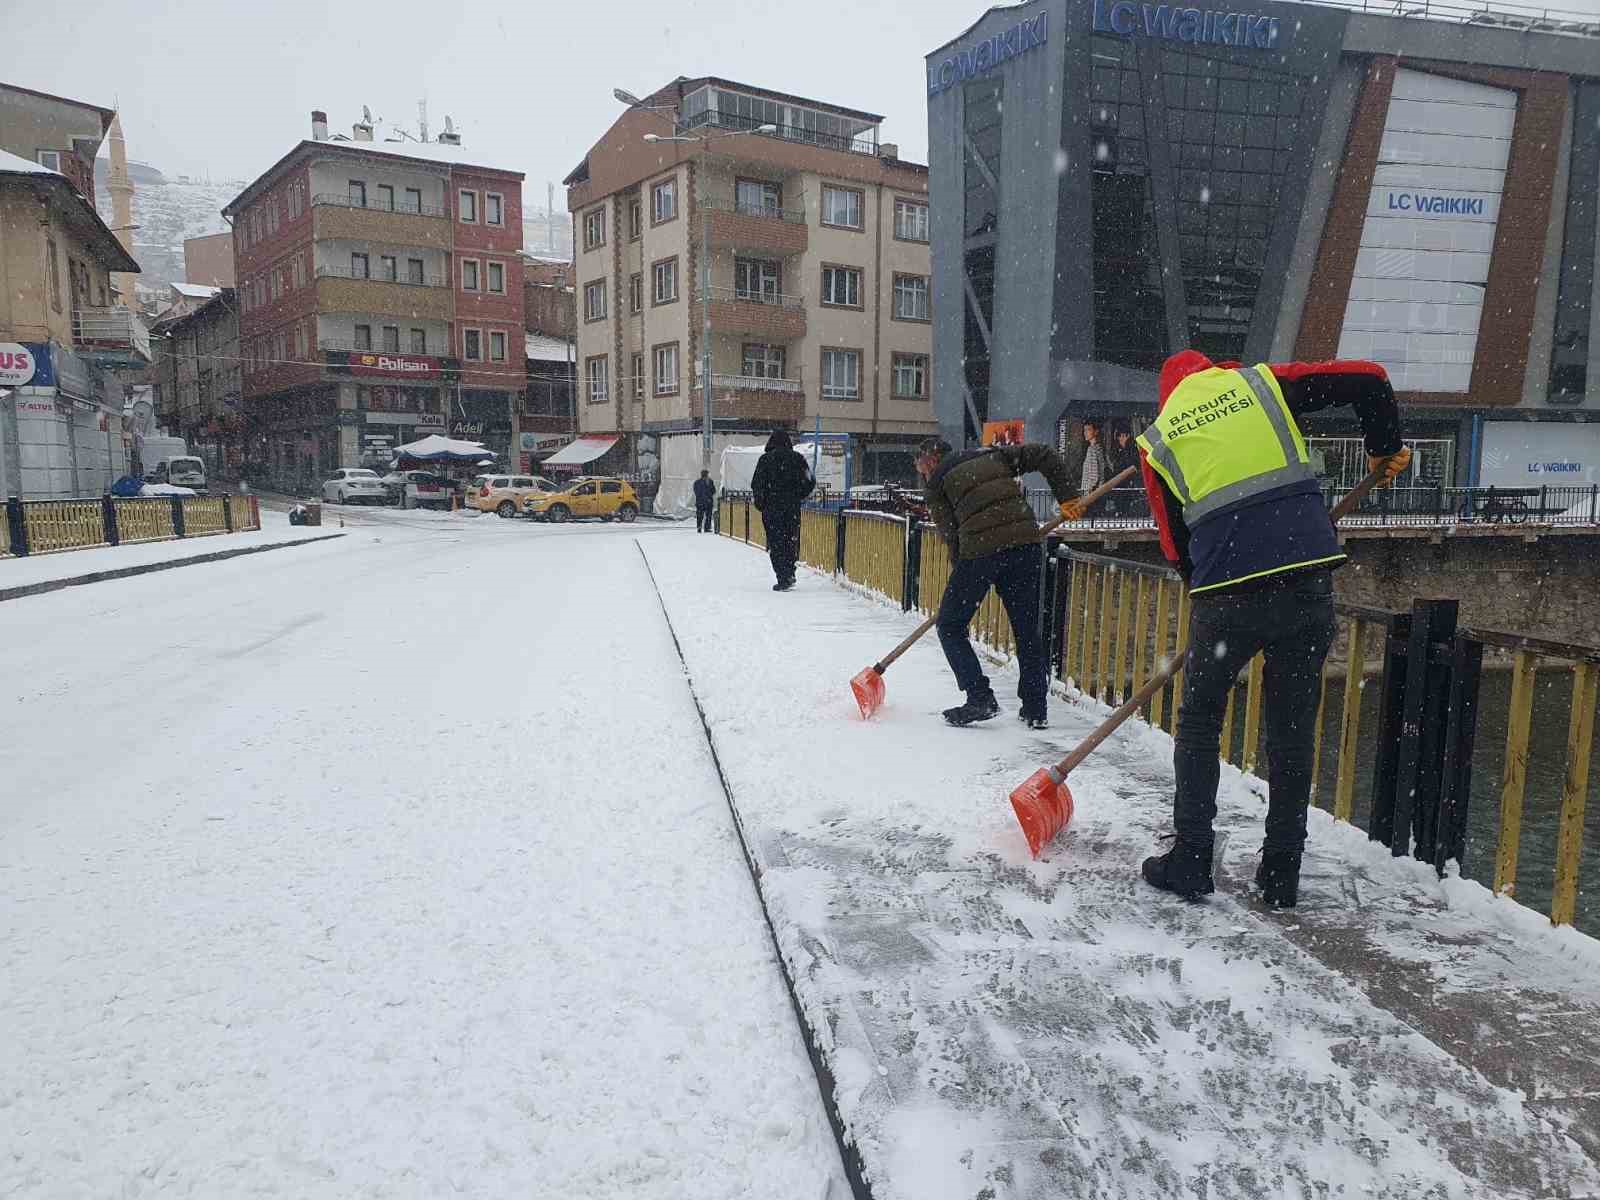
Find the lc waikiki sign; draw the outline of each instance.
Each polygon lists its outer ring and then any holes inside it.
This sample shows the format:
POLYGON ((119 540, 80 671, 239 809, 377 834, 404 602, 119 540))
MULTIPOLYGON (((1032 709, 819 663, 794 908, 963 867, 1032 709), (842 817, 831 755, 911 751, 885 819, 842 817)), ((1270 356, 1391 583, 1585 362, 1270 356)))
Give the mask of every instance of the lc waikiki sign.
POLYGON ((928 96, 933 97, 959 83, 984 75, 1000 64, 1045 44, 1048 31, 1048 13, 1041 12, 1037 16, 1024 19, 1005 31, 983 40, 975 46, 957 51, 928 69, 928 96))
POLYGON ((1279 45, 1280 23, 1278 18, 1262 15, 1181 7, 1165 4, 1138 3, 1127 0, 1093 0, 1093 30, 1126 37, 1136 35, 1201 45, 1217 45, 1248 49, 1274 49, 1279 45))

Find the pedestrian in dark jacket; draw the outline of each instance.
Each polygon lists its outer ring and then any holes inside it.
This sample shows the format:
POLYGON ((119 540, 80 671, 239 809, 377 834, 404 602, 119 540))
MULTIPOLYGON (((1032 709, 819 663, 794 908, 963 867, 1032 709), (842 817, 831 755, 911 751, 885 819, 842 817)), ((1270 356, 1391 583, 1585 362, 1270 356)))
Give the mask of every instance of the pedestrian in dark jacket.
POLYGON ((963 726, 995 716, 1000 707, 968 638, 968 625, 992 585, 998 592, 1014 632, 1020 669, 1020 719, 1032 729, 1047 728, 1048 670, 1039 626, 1043 561, 1040 527, 1017 481, 1029 472, 1041 472, 1068 520, 1082 516, 1082 506, 1074 497, 1069 468, 1059 454, 1045 445, 997 446, 954 454, 946 441, 931 437, 921 444, 916 467, 925 480, 928 509, 948 546, 954 567, 939 608, 937 623, 940 642, 967 702, 942 713, 949 724, 963 726))
POLYGON ((751 483, 752 503, 762 515, 771 562, 776 578, 774 591, 788 591, 794 586, 799 548, 800 514, 802 504, 815 488, 815 481, 806 459, 793 449, 788 433, 779 431, 772 434, 754 472, 751 483))
POLYGON ((697 532, 712 531, 714 519, 714 502, 716 487, 709 477, 709 471, 703 469, 698 480, 693 484, 696 510, 697 532))

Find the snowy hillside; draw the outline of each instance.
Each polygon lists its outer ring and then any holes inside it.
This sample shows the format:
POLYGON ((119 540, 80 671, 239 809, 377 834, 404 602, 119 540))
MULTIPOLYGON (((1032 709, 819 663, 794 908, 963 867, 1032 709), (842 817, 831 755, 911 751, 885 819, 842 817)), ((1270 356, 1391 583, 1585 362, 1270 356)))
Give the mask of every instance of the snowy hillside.
MULTIPOLYGON (((242 181, 196 181, 187 177, 171 178, 144 164, 130 163, 130 176, 134 184, 133 219, 138 227, 133 234, 133 253, 143 269, 139 281, 143 287, 165 292, 170 283, 184 280, 183 240, 220 232, 227 228, 219 210, 245 187, 242 181)), ((101 159, 96 163, 97 207, 109 225, 112 213, 111 198, 106 188, 107 159, 101 159)))

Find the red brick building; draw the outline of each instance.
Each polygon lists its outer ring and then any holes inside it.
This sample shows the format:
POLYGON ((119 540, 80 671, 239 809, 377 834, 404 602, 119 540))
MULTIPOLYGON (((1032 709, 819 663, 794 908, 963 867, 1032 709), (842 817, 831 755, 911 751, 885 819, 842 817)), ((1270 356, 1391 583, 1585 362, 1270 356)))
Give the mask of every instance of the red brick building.
POLYGON ((457 141, 374 140, 374 127, 357 123, 350 137, 328 137, 325 116, 313 112, 313 137, 298 144, 223 209, 232 223, 239 298, 248 469, 258 477, 285 488, 307 489, 338 467, 386 463, 394 447, 433 432, 480 440, 503 456, 512 450, 512 420, 525 380, 521 199, 522 173, 473 164, 457 141))

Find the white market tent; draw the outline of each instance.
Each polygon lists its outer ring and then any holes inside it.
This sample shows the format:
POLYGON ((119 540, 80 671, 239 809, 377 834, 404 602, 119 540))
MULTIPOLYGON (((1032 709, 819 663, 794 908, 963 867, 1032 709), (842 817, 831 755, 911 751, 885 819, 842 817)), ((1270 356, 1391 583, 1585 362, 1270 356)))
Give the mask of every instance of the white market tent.
POLYGON ((581 436, 543 461, 543 466, 572 466, 583 465, 601 457, 614 446, 619 439, 619 435, 607 435, 603 436, 581 436))
POLYGON ((430 462, 462 462, 476 464, 493 460, 496 455, 479 443, 452 439, 439 435, 431 435, 398 447, 392 452, 395 457, 430 462))

